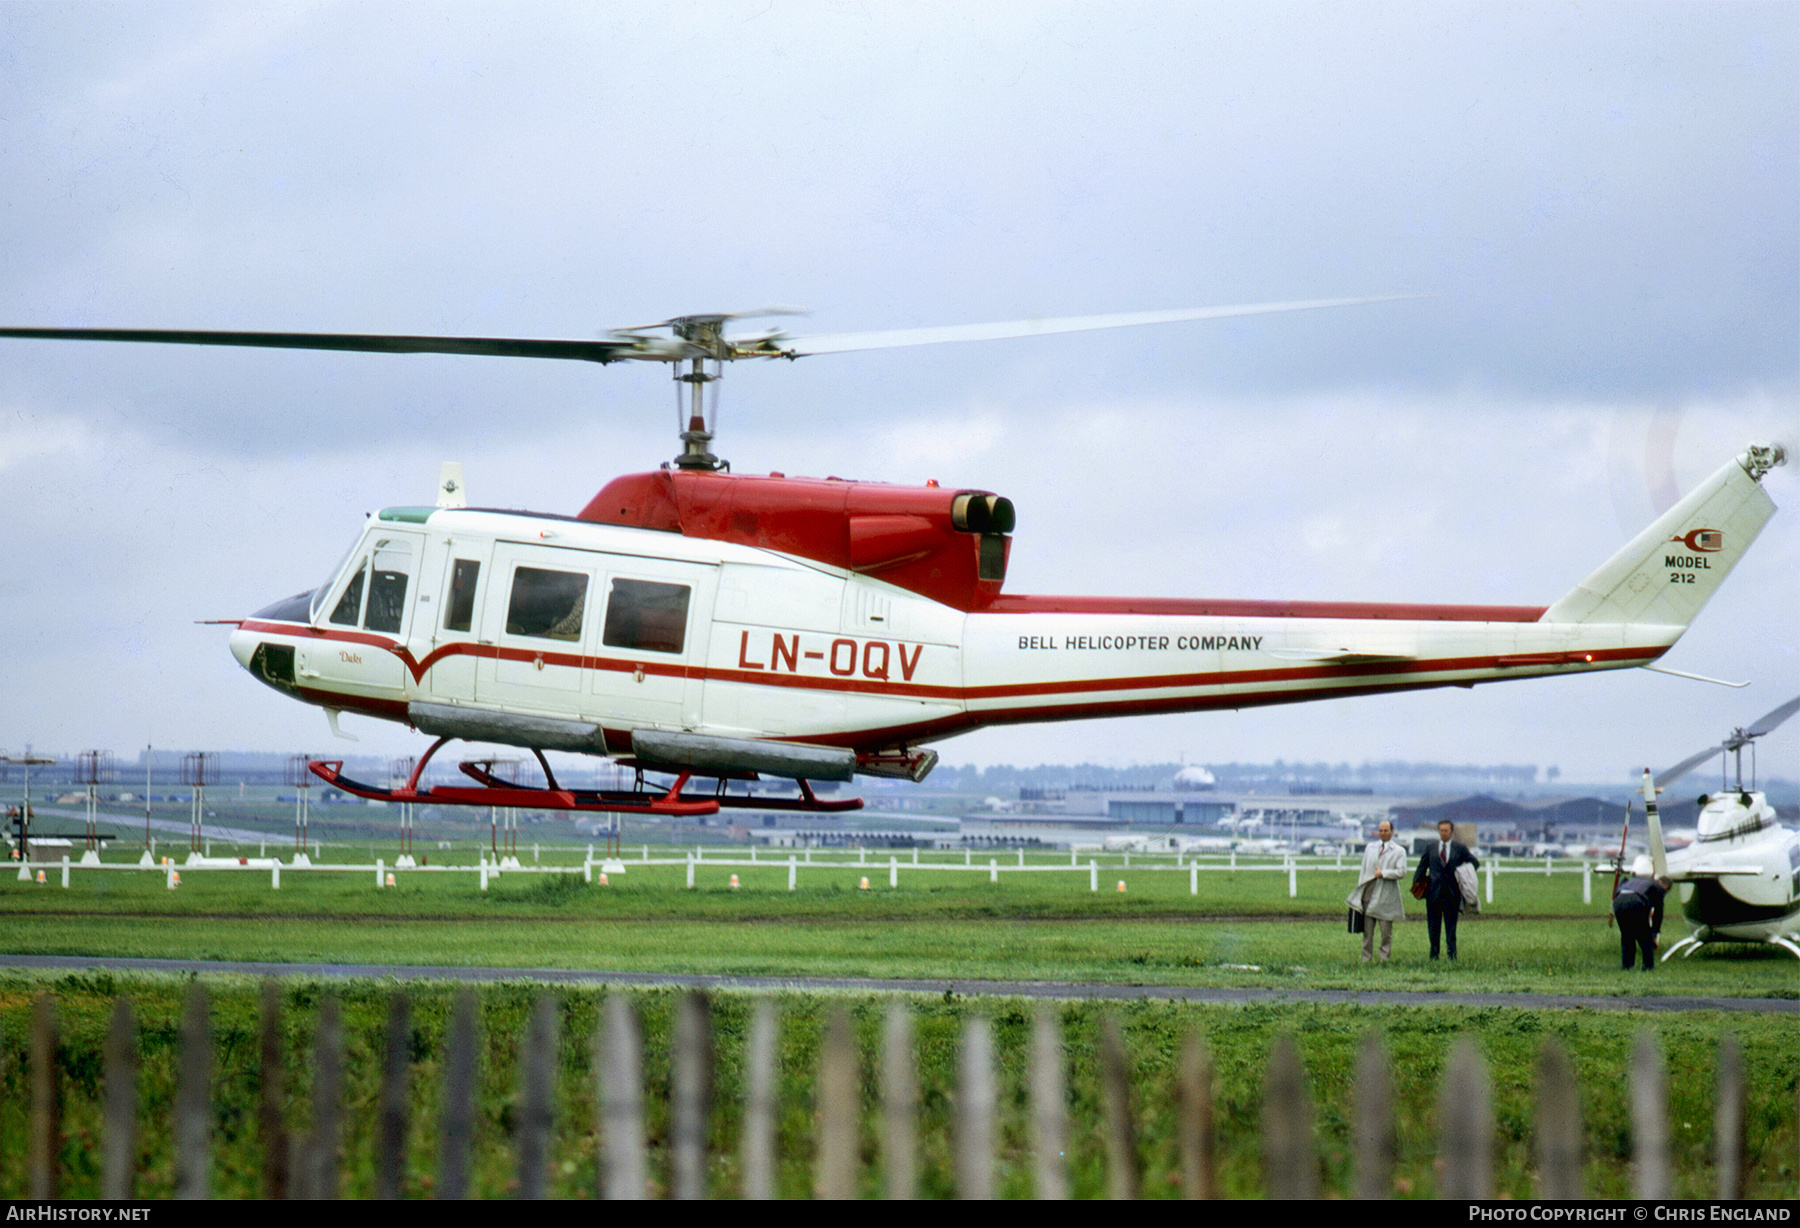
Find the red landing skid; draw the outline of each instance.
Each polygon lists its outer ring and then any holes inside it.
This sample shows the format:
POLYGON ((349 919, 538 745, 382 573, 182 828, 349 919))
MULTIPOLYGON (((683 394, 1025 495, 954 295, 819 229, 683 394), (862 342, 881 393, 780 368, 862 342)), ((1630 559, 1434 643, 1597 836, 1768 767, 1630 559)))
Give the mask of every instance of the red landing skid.
POLYGON ((531 809, 642 814, 667 817, 690 817, 714 814, 723 808, 817 812, 841 812, 862 809, 861 798, 819 800, 805 780, 797 781, 801 798, 772 798, 725 794, 723 780, 715 796, 684 799, 680 794, 692 775, 682 770, 666 793, 640 788, 631 792, 561 789, 541 754, 537 754, 547 782, 547 787, 523 786, 493 775, 490 762, 463 762, 459 768, 482 787, 452 786, 417 787, 425 765, 445 739, 441 739, 420 760, 406 786, 387 790, 355 781, 342 774, 342 761, 309 761, 308 768, 326 783, 359 797, 383 801, 466 806, 505 806, 531 809))

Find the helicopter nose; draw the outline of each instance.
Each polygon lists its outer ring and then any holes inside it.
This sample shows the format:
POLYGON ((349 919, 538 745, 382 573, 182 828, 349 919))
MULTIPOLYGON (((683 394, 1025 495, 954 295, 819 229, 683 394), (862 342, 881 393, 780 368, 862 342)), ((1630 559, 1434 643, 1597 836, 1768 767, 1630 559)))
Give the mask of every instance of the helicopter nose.
POLYGON ((240 666, 249 669, 252 655, 259 641, 256 635, 246 631, 240 626, 230 634, 230 650, 240 666))

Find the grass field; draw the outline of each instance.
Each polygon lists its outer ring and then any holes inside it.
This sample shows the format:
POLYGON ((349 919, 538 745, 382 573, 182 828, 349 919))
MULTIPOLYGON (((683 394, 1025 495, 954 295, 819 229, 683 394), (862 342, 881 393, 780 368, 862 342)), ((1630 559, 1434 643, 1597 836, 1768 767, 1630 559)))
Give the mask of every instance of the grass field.
MULTIPOLYGON (((860 865, 801 865, 797 891, 787 890, 787 863, 724 866, 709 849, 688 889, 686 864, 629 865, 604 888, 575 874, 501 873, 483 893, 473 873, 400 872, 396 887, 376 889, 373 873, 284 872, 277 891, 265 871, 189 872, 172 892, 160 872, 74 870, 67 890, 53 865, 44 885, 0 875, 0 948, 12 953, 893 978, 1034 980, 1302 989, 1360 988, 1639 995, 1800 996, 1800 964, 1775 951, 1723 946, 1644 975, 1617 971, 1617 941, 1598 902, 1583 906, 1578 876, 1502 873, 1487 917, 1464 923, 1460 963, 1427 964, 1422 909, 1397 929, 1394 965, 1363 968, 1341 918, 1352 870, 1303 869, 1290 900, 1285 872, 1205 870, 1191 896, 1188 875, 1110 856, 1094 893, 1063 856, 1027 858, 1060 870, 988 877, 980 854, 974 870, 901 864, 900 887, 889 889, 885 854, 860 865)), ((1312 1079, 1327 1189, 1350 1188, 1349 1089, 1357 1043, 1374 1029, 1392 1053, 1403 1107, 1398 1193, 1424 1197, 1433 1189, 1436 1087, 1451 1040, 1472 1033, 1491 1064, 1497 1094, 1502 1189, 1517 1197, 1531 1193, 1531 1106, 1538 1046, 1553 1034, 1573 1053, 1581 1086, 1591 1192, 1619 1196, 1629 1189, 1623 1071, 1633 1035, 1648 1027, 1669 1052, 1680 1190, 1691 1197, 1708 1193, 1713 1059, 1723 1030, 1741 1036, 1750 1066, 1753 1193, 1794 1198, 1800 1025, 1790 1016, 1447 1006, 1376 1007, 1278 1003, 1225 1007, 1146 1001, 1114 1006, 1059 1002, 1071 1056, 1077 1190, 1096 1195, 1104 1186, 1093 1070, 1098 1021, 1107 1008, 1121 1015, 1132 1056, 1147 1193, 1176 1194, 1171 1076, 1180 1039, 1197 1028, 1218 1062, 1222 1178, 1228 1193, 1252 1197, 1262 1189, 1257 1133, 1263 1063, 1277 1033, 1297 1036, 1312 1079)), ((146 1050, 144 1120, 167 1121, 181 978, 2 973, 0 986, 0 1197, 23 1194, 24 1033, 34 992, 55 991, 64 1017, 66 1168, 78 1191, 93 1190, 100 1040, 111 994, 128 993, 138 1008, 146 1050)), ((1012 999, 936 995, 908 999, 918 1018, 926 1192, 950 1191, 947 1133, 959 1022, 971 1010, 993 1018, 1002 1069, 1002 1191, 1022 1195, 1029 1186, 1022 1065, 1032 1005, 1012 999)), ((801 1195, 811 1184, 813 1066, 828 1002, 849 1002, 871 1067, 886 996, 783 994, 782 1189, 801 1195)), ((235 977, 213 978, 220 1072, 217 1189, 251 1195, 260 1154, 253 1130, 255 986, 235 977)), ((520 983, 482 990, 486 1040, 479 1183, 491 1195, 508 1190, 516 1041, 536 987, 520 983)), ((566 987, 556 1192, 578 1196, 594 1188, 593 1088, 587 1048, 602 990, 566 987)), ((350 1192, 370 1188, 368 1116, 388 985, 339 981, 351 1034, 350 1192)), ((420 1101, 411 1192, 428 1194, 434 1169, 435 1083, 450 989, 420 984, 413 1042, 420 1101)), ((747 996, 725 993, 716 999, 720 1070, 714 1189, 733 1194, 747 996)), ((633 991, 646 1017, 652 1103, 666 1093, 668 991, 633 991)), ((298 976, 286 982, 292 1071, 302 1071, 322 986, 298 976)), ((167 1193, 173 1174, 166 1129, 152 1129, 146 1145, 147 1194, 167 1193)), ((662 1108, 652 1109, 653 1171, 661 1172, 662 1108)), ((544 864, 579 865, 581 852, 544 851, 544 864)), ((867 1143, 866 1189, 878 1189, 877 1150, 867 1143)), ((873 1082, 864 1087, 869 1137, 877 1115, 873 1082)), ((296 1072, 295 1123, 309 1110, 296 1072)))
MULTIPOLYGON (((173 892, 158 872, 75 870, 65 891, 53 867, 45 885, 0 876, 0 949, 27 954, 500 966, 644 972, 1088 981, 1196 985, 1777 996, 1800 997, 1800 965, 1775 949, 1719 946, 1645 976, 1617 970, 1617 940, 1599 903, 1583 906, 1578 876, 1530 871, 1500 874, 1487 916, 1463 923, 1460 963, 1427 964, 1422 908, 1396 929, 1396 962, 1384 968, 1359 965, 1355 938, 1344 933, 1341 901, 1355 881, 1352 870, 1304 869, 1291 900, 1283 872, 1205 870, 1191 896, 1187 872, 1147 868, 1141 855, 1128 869, 1115 854, 1091 893, 1087 871, 1069 872, 1066 857, 1027 861, 1060 869, 989 877, 982 871, 901 867, 899 888, 887 887, 887 864, 801 867, 798 890, 788 891, 786 864, 749 866, 701 861, 690 891, 685 864, 629 865, 604 887, 575 875, 506 872, 482 892, 472 872, 400 872, 396 887, 376 889, 373 873, 284 872, 280 890, 271 889, 268 871, 188 872, 173 892)), ((1666 930, 1671 941, 1686 928, 1672 916, 1666 930)))

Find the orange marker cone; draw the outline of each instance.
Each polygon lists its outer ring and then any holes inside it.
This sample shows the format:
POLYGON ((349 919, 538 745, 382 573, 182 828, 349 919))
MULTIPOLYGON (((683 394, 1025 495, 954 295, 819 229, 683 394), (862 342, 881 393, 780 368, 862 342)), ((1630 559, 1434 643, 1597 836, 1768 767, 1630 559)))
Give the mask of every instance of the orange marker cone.
POLYGON ((735 890, 739 889, 740 884, 738 875, 734 873, 730 877, 729 884, 731 889, 735 890))
POLYGON ((1120 893, 1125 893, 1127 888, 1124 880, 1118 880, 1117 885, 1117 891, 1120 893))

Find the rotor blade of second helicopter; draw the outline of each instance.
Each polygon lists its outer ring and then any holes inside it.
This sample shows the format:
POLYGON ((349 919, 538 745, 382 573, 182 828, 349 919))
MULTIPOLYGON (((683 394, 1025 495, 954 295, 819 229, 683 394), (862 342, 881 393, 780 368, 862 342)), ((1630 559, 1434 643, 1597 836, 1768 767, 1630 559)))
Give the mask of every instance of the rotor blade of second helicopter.
POLYGON ((785 353, 800 356, 945 343, 1019 338, 1144 325, 1248 316, 1378 303, 1430 296, 1418 294, 1389 295, 1296 301, 1046 319, 1032 319, 981 324, 944 326, 913 329, 825 335, 777 340, 773 343, 785 353))
POLYGON ((1654 776, 1654 783, 1658 788, 1671 784, 1711 758, 1724 752, 1726 747, 1719 745, 1698 753, 1654 776))
POLYGON ((384 353, 424 353, 564 359, 606 363, 626 356, 635 348, 630 343, 602 340, 503 338, 175 330, 0 328, 0 336, 11 338, 156 343, 384 353))
POLYGON ((1800 695, 1766 714, 1745 731, 1750 737, 1759 737, 1772 731, 1800 709, 1800 695))

